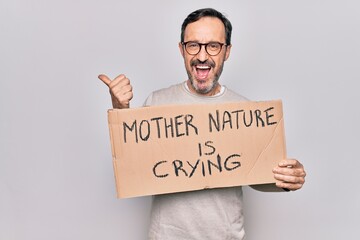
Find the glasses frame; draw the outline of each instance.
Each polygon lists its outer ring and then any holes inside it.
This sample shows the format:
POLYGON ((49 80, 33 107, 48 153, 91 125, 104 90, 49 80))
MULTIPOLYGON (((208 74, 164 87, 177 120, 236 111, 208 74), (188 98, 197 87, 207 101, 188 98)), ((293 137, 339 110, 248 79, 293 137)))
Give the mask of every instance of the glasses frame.
POLYGON ((197 55, 201 50, 203 45, 204 47, 205 45, 205 50, 208 55, 213 56, 217 56, 222 50, 223 46, 229 46, 225 43, 223 43, 214 41, 206 43, 199 43, 195 41, 189 41, 185 42, 181 42, 181 43, 183 46, 185 50, 189 55, 193 55, 193 56, 197 55), (219 52, 216 54, 211 54, 209 53, 207 48, 209 44, 212 44, 210 43, 215 43, 220 44, 221 47, 220 48, 219 52), (199 45, 200 47, 199 46, 199 51, 196 53, 195 54, 189 53, 186 47, 186 45, 189 43, 195 43, 199 45))

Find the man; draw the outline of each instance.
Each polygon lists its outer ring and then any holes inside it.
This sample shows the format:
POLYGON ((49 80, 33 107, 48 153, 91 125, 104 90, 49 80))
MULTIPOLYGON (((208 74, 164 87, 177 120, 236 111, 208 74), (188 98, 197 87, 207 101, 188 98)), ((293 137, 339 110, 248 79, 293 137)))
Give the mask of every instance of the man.
MULTIPOLYGON (((232 26, 228 19, 219 12, 213 9, 201 9, 192 13, 184 20, 179 47, 189 79, 182 83, 153 92, 146 100, 145 105, 204 103, 209 103, 233 101, 246 101, 246 99, 227 88, 220 85, 218 81, 223 69, 224 62, 228 59, 231 49, 231 34, 232 26)), ((242 187, 230 187, 232 188, 212 189, 154 196, 149 234, 149 239, 217 239, 244 239, 245 235, 242 211, 242 187)), ((301 163, 293 159, 284 159, 273 170, 276 185, 263 185, 253 186, 257 189, 269 191, 286 191, 300 189, 305 181, 305 172, 301 163)), ((121 75, 112 80, 103 74, 98 77, 109 87, 114 108, 128 108, 133 95, 129 79, 121 75)))

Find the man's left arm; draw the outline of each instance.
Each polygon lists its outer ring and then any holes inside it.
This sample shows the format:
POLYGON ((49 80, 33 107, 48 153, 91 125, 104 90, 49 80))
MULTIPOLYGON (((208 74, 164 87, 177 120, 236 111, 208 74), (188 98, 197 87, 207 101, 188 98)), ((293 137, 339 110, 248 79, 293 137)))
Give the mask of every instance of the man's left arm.
POLYGON ((253 188, 260 191, 272 192, 275 191, 293 191, 297 190, 301 188, 305 182, 306 173, 302 164, 298 160, 294 159, 285 159, 280 162, 273 170, 275 180, 276 180, 275 184, 267 184, 250 186, 253 188))

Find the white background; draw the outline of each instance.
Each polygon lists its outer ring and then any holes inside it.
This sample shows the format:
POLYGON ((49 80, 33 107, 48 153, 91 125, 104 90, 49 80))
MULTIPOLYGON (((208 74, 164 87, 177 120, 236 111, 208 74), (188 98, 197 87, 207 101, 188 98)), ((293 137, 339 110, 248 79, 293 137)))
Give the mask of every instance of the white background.
POLYGON ((226 14, 233 24, 232 54, 226 63, 220 82, 252 100, 283 99, 288 155, 302 161, 308 173, 306 185, 301 191, 290 193, 261 193, 245 187, 246 227, 248 240, 358 239, 360 208, 359 177, 359 124, 360 120, 358 102, 360 74, 360 1, 307 0, 297 1, 280 0, 174 1, 68 0, 56 1, 34 0, 0 0, 0 240, 7 240, 125 239, 132 240, 146 239, 151 198, 145 197, 122 200, 116 199, 106 110, 111 107, 109 94, 105 85, 96 78, 98 74, 105 73, 112 77, 124 72, 132 81, 134 92, 133 107, 139 107, 150 92, 185 80, 186 74, 178 47, 181 22, 191 11, 205 7, 213 7, 226 14))

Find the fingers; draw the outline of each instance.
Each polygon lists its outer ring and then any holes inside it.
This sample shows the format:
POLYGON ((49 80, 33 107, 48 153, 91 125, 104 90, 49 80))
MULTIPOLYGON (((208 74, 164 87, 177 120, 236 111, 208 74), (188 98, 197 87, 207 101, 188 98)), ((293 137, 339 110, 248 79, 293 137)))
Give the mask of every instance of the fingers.
POLYGON ((112 81, 109 77, 104 74, 101 74, 97 77, 109 87, 116 85, 124 79, 126 79, 126 76, 122 74, 118 76, 112 81))
POLYGON ((302 164, 298 161, 294 159, 287 159, 280 162, 279 162, 278 166, 273 169, 274 177, 276 181, 276 185, 281 188, 286 188, 292 190, 296 190, 301 188, 305 182, 305 179, 306 173, 304 169, 302 164))
POLYGON ((101 74, 97 77, 108 86, 110 85, 111 81, 106 75, 102 74, 101 74))
POLYGON ((306 173, 303 168, 303 167, 276 167, 273 169, 273 173, 276 174, 288 176, 303 177, 307 176, 306 175, 306 173))
POLYGON ((130 86, 130 81, 125 75, 121 74, 122 75, 117 76, 114 80, 110 82, 108 86, 109 86, 110 90, 114 93, 118 91, 119 89, 123 89, 123 91, 128 90, 130 90, 131 92, 132 89, 131 84, 130 86), (129 89, 129 85, 131 88, 131 89, 129 89))
MULTIPOLYGON (((129 106, 130 102, 133 97, 133 94, 131 90, 128 91, 123 89, 126 89, 127 87, 117 90, 114 90, 114 93, 111 89, 110 92, 112 99, 114 109, 115 108, 129 108, 129 106)), ((132 89, 131 85, 130 88, 131 89, 132 89)))
POLYGON ((294 167, 298 165, 299 163, 301 166, 301 163, 295 159, 285 159, 279 162, 279 167, 294 167))
POLYGON ((305 178, 302 176, 283 175, 281 174, 274 174, 274 177, 277 181, 290 184, 304 184, 305 182, 305 178))
POLYGON ((131 100, 132 96, 132 86, 130 84, 126 85, 121 85, 121 83, 120 83, 111 87, 110 86, 110 91, 112 95, 117 96, 122 99, 123 97, 124 99, 122 100, 128 99, 126 100, 131 100))

